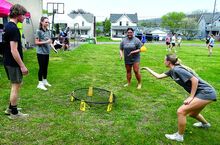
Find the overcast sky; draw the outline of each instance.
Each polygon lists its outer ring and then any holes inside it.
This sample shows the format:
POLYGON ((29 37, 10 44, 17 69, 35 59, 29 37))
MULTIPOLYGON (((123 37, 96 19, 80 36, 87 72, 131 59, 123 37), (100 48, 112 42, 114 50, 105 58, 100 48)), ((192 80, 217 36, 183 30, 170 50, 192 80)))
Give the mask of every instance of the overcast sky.
MULTIPOLYGON (((43 0, 44 2, 44 9, 46 9, 47 2, 59 2, 64 3, 65 11, 67 14, 72 10, 82 9, 87 12, 89 12, 95 15, 96 16, 98 21, 104 20, 107 16, 108 19, 110 15, 112 13, 127 13, 132 14, 137 13, 139 19, 147 19, 151 18, 160 17, 170 12, 176 11, 177 12, 191 13, 192 11, 199 10, 206 10, 209 12, 213 12, 214 4, 214 0, 43 0)), ((216 10, 220 9, 220 2, 217 1, 216 10)))

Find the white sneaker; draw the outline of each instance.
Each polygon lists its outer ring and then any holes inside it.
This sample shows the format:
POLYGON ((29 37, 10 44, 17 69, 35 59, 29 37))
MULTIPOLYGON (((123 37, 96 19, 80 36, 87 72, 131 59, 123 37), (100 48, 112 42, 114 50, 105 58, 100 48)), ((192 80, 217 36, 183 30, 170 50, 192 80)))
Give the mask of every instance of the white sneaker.
POLYGON ((46 92, 47 89, 42 82, 38 84, 37 88, 43 90, 45 90, 46 92))
POLYGON ((142 88, 142 84, 141 83, 137 85, 137 89, 141 89, 142 88))
POLYGON ((165 134, 165 137, 168 139, 177 141, 182 142, 184 141, 183 136, 184 135, 179 135, 178 131, 177 133, 171 134, 165 134))
POLYGON ((205 124, 201 122, 198 122, 193 124, 194 127, 203 128, 210 128, 211 126, 211 124, 209 123, 205 124))
POLYGON ((28 117, 29 115, 28 114, 24 114, 20 112, 18 112, 18 114, 13 115, 15 114, 10 114, 10 116, 7 116, 11 119, 24 118, 28 117))
POLYGON ((42 79, 44 80, 42 81, 45 87, 46 86, 51 87, 51 83, 50 85, 46 79, 42 79))
POLYGON ((126 83, 124 86, 125 87, 127 87, 131 84, 126 83))

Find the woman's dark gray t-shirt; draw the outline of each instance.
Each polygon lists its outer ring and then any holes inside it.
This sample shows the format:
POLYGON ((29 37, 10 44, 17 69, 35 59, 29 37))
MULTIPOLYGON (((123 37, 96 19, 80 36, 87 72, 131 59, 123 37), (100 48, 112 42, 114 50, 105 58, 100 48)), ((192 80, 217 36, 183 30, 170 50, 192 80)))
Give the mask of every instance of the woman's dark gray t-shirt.
POLYGON ((134 64, 136 62, 140 62, 140 53, 136 53, 129 56, 127 56, 131 53, 130 52, 141 48, 142 44, 140 40, 138 38, 134 37, 131 39, 130 39, 126 37, 127 38, 124 38, 120 44, 120 49, 124 51, 124 56, 125 64, 134 64))
POLYGON ((165 73, 166 75, 171 77, 175 82, 181 86, 189 93, 191 92, 192 84, 190 80, 194 75, 198 80, 198 85, 197 90, 195 96, 201 99, 216 100, 216 96, 215 89, 209 84, 205 81, 200 78, 200 77, 196 75, 192 72, 186 69, 180 65, 177 65, 172 69, 165 73))

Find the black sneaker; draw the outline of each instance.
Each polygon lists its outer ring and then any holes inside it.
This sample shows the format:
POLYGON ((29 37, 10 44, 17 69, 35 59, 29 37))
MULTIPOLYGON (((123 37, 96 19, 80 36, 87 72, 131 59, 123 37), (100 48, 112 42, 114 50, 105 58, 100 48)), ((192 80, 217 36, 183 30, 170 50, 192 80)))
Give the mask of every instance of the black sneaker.
MULTIPOLYGON (((5 115, 10 115, 12 110, 8 108, 4 111, 5 115)), ((18 111, 21 111, 23 109, 21 108, 17 108, 18 111)))

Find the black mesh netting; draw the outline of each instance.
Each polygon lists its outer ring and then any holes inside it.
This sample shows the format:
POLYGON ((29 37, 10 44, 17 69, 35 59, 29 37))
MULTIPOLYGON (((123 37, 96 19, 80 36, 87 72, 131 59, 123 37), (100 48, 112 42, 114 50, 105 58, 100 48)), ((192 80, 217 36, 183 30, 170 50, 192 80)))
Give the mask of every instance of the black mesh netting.
POLYGON ((115 101, 116 96, 110 91, 104 89, 92 87, 88 87, 90 88, 83 88, 77 89, 72 92, 71 96, 74 97, 75 100, 80 100, 80 101, 84 100, 86 103, 91 104, 105 104, 114 103, 115 101), (112 97, 112 103, 109 99, 111 95, 112 97))

